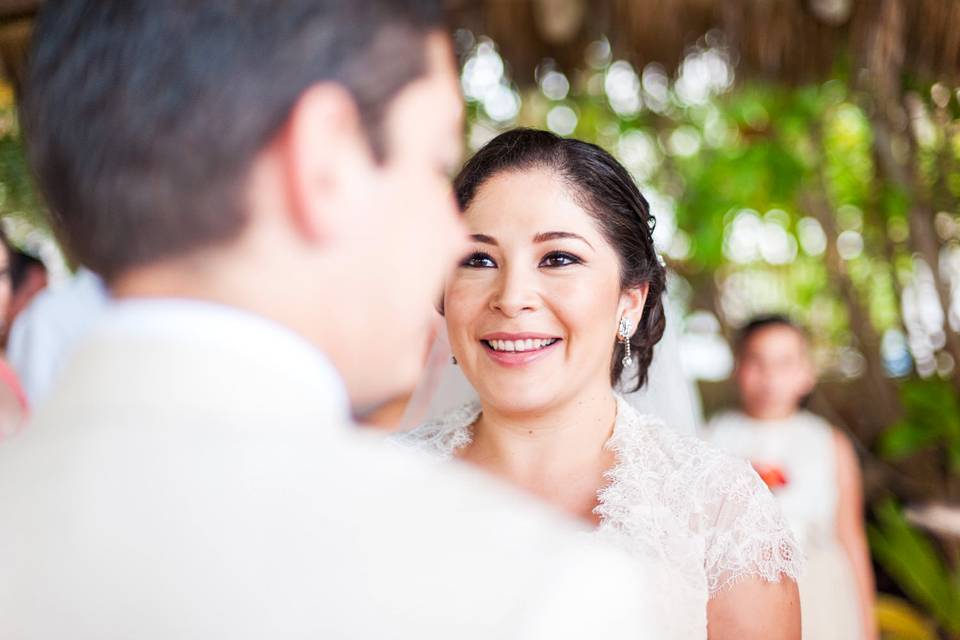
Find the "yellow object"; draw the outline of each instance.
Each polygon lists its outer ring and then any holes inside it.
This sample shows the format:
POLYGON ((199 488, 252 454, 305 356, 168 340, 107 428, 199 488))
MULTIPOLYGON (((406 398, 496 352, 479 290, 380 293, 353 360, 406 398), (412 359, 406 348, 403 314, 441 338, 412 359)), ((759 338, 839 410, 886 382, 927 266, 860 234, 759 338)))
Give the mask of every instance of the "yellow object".
POLYGON ((14 104, 14 90, 11 84, 6 80, 0 80, 0 108, 11 108, 14 104))
POLYGON ((875 612, 882 640, 938 640, 934 625, 922 614, 904 600, 888 595, 878 594, 876 599, 875 612))

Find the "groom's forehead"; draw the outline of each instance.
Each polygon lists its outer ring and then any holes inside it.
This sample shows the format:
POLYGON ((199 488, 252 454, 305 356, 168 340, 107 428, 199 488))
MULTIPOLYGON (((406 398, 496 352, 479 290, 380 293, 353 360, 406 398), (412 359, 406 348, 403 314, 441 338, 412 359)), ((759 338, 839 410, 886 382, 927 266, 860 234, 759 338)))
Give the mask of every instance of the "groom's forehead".
POLYGON ((438 31, 426 37, 424 45, 425 62, 423 75, 412 81, 394 97, 389 107, 388 123, 391 139, 405 145, 413 144, 422 148, 430 147, 430 152, 438 155, 437 161, 447 164, 452 171, 459 165, 463 145, 465 108, 459 85, 457 70, 449 37, 438 31))
POLYGON ((446 34, 438 31, 428 35, 424 41, 424 74, 410 83, 409 87, 426 86, 431 93, 430 98, 431 102, 421 115, 429 119, 442 119, 443 124, 453 120, 458 126, 462 126, 465 113, 464 101, 460 90, 459 77, 450 39, 446 34))
POLYGON ((465 114, 465 105, 460 89, 459 76, 451 41, 447 35, 437 32, 426 39, 427 65, 430 73, 434 75, 444 87, 445 106, 451 113, 452 118, 456 120, 458 125, 462 125, 465 114))

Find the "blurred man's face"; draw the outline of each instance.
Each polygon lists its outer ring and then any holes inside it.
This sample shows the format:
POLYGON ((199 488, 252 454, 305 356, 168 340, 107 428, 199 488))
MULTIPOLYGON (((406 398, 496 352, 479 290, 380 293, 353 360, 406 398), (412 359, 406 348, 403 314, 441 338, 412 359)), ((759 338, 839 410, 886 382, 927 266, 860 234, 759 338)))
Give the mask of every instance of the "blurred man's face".
POLYGON ((740 353, 736 375, 744 411, 750 416, 760 419, 776 419, 788 417, 797 410, 803 397, 811 391, 815 382, 815 375, 806 339, 796 330, 787 326, 775 325, 759 329, 750 336, 740 353))
POLYGON ((12 298, 12 284, 10 268, 11 268, 10 252, 0 246, 0 318, 6 317, 12 298))
POLYGON ((439 321, 435 306, 441 293, 444 278, 460 256, 466 241, 466 232, 452 192, 451 176, 460 163, 462 151, 463 107, 451 48, 448 39, 439 33, 429 37, 426 43, 427 72, 404 88, 391 103, 386 119, 386 158, 359 187, 352 245, 357 247, 349 280, 356 288, 357 308, 342 311, 355 314, 357 333, 367 339, 354 349, 356 372, 344 371, 355 403, 370 404, 412 390, 423 367, 433 324, 439 321))

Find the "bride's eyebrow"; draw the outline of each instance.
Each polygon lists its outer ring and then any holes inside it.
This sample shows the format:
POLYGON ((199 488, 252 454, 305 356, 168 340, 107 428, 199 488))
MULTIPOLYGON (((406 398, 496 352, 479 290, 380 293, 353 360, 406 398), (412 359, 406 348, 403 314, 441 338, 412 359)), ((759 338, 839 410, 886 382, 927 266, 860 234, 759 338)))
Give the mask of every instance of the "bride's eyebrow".
POLYGON ((498 242, 491 236, 483 234, 471 234, 470 238, 474 241, 484 244, 490 244, 488 245, 498 246, 498 242))
POLYGON ((595 249, 593 247, 586 239, 579 235, 571 232, 557 231, 537 233, 533 239, 533 243, 540 243, 560 239, 572 239, 579 240, 583 242, 592 249, 595 249))

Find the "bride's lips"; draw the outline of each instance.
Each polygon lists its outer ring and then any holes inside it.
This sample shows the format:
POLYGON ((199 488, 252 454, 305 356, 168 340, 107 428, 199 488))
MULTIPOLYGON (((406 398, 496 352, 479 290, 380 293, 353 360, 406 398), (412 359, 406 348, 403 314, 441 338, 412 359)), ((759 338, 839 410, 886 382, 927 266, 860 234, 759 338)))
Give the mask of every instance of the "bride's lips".
POLYGON ((561 343, 562 339, 552 335, 532 333, 501 333, 484 334, 480 339, 480 343, 484 351, 494 362, 507 367, 517 367, 526 365, 548 355, 561 343), (552 343, 536 348, 527 349, 520 351, 495 350, 491 345, 492 341, 514 342, 521 341, 526 342, 527 340, 534 341, 553 341, 552 343))

